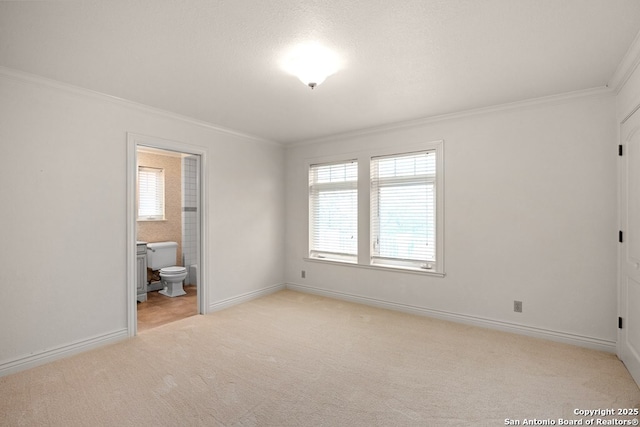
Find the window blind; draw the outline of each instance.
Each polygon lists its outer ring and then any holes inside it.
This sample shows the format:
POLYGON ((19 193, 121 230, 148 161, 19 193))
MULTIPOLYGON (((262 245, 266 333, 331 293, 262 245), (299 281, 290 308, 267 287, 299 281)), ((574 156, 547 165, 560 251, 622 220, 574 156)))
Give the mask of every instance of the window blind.
POLYGON ((164 170, 160 169, 140 166, 138 170, 138 219, 143 220, 164 220, 164 170))
POLYGON ((346 162, 327 164, 311 165, 309 171, 309 191, 310 257, 350 261, 356 261, 358 242, 357 230, 358 226, 357 221, 357 161, 352 160, 346 162))
POLYGON ((435 150, 371 158, 371 212, 372 264, 389 265, 431 269, 436 260, 436 159, 435 150))

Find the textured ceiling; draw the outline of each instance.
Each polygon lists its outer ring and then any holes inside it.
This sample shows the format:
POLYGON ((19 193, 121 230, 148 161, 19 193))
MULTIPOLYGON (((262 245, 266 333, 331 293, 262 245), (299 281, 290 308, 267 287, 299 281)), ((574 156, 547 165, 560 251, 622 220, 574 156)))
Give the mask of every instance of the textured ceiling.
POLYGON ((213 124, 285 144, 386 124, 606 85, 640 29, 640 0, 323 0, 309 1, 141 0, 137 1, 32 1, 0 2, 0 66, 20 70, 206 121, 213 124), (282 54, 293 44, 314 39, 334 49, 343 59, 345 67, 313 91, 277 67, 282 54))

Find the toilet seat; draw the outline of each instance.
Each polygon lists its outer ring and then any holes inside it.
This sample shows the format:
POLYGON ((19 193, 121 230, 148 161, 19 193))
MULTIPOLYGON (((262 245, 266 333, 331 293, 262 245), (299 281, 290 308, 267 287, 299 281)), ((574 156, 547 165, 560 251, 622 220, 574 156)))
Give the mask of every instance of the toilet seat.
POLYGON ((159 270, 160 274, 169 275, 177 275, 182 274, 187 272, 186 267, 174 266, 172 267, 166 267, 159 270))

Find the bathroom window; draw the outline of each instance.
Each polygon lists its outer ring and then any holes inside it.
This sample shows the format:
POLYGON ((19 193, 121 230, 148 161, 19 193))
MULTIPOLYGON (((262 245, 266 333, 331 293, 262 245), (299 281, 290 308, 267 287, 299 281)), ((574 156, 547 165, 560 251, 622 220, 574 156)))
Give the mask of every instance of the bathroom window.
POLYGON ((371 158, 371 264, 388 267, 436 270, 437 251, 436 246, 437 233, 436 214, 436 150, 423 151, 371 158))
POLYGON ((358 187, 358 168, 357 161, 352 160, 344 162, 311 165, 309 169, 309 207, 310 241, 309 254, 310 258, 327 259, 336 261, 357 262, 358 234, 358 187))
POLYGON ((164 220, 164 169, 156 168, 138 166, 138 220, 149 221, 160 220, 164 220))

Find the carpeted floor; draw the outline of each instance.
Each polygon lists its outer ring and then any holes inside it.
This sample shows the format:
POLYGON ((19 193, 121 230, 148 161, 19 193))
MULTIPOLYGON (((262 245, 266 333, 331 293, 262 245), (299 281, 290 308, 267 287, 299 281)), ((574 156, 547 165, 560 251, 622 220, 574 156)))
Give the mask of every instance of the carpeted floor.
POLYGON ((209 315, 191 317, 151 330, 132 339, 12 375, 0 378, 0 426, 391 426, 506 425, 509 420, 543 420, 576 419, 631 420, 638 417, 574 416, 574 409, 640 408, 640 391, 620 361, 612 354, 536 339, 385 310, 289 291, 283 291, 209 315))

